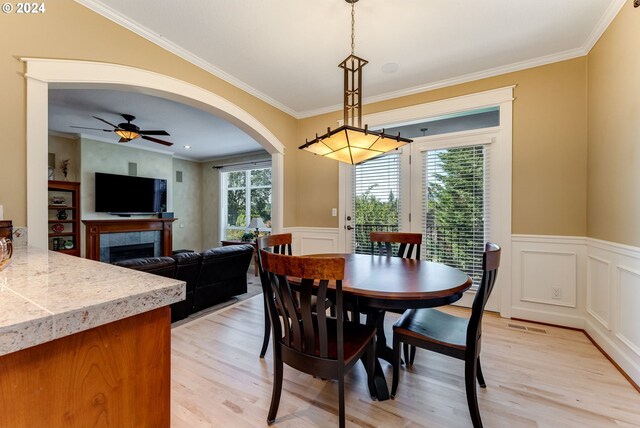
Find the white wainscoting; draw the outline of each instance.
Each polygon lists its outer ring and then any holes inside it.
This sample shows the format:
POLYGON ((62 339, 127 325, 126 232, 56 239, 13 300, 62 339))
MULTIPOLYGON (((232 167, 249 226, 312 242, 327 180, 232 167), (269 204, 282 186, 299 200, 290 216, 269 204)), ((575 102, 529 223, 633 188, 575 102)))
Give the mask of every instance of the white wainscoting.
MULTIPOLYGON (((636 383, 640 385, 640 248, 632 247, 583 237, 529 235, 512 235, 511 317, 586 330, 589 335, 636 383)), ((340 252, 338 228, 292 227, 283 230, 293 234, 293 250, 296 255, 319 253, 340 252)))
POLYGON ((300 227, 283 228, 283 233, 292 233, 293 242, 292 243, 292 250, 294 255, 303 255, 325 253, 337 253, 341 252, 339 248, 339 230, 336 228, 300 227))
POLYGON ((588 239, 587 243, 590 268, 586 288, 590 296, 585 314, 585 330, 603 349, 636 383, 640 385, 640 248, 593 239, 588 239))
POLYGON ((582 329, 638 384, 640 384, 640 248, 582 237, 512 235, 512 317, 582 329), (561 296, 553 295, 553 288, 560 288, 561 296))
POLYGON ((580 285, 586 283, 586 238, 528 235, 512 235, 512 317, 578 328, 584 328, 584 309, 586 301, 585 288, 580 285))

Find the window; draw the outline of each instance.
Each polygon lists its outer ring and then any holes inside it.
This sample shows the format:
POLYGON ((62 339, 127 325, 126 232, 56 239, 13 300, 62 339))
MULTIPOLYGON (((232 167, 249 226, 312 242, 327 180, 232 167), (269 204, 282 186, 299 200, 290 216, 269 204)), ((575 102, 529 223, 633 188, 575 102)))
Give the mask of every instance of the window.
POLYGON ((235 240, 240 240, 245 233, 255 233, 254 229, 246 228, 252 218, 261 217, 266 227, 263 231, 271 231, 271 168, 261 168, 257 169, 222 172, 222 193, 223 197, 222 210, 222 222, 223 226, 222 239, 235 240))

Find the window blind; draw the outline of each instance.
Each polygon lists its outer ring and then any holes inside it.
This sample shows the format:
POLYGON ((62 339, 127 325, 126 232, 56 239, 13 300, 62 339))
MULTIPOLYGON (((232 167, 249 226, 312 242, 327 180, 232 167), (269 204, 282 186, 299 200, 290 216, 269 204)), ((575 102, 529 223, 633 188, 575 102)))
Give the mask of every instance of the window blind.
POLYGON ((352 196, 353 194, 354 232, 352 236, 354 253, 370 253, 371 246, 369 237, 370 231, 398 231, 399 227, 401 190, 400 185, 400 154, 395 153, 379 157, 357 165, 354 169, 352 196))
POLYGON ((482 276, 482 257, 489 228, 488 181, 487 176, 489 157, 489 144, 427 151, 423 152, 423 211, 422 226, 426 260, 448 264, 464 271, 474 280, 474 285, 478 285, 482 276))

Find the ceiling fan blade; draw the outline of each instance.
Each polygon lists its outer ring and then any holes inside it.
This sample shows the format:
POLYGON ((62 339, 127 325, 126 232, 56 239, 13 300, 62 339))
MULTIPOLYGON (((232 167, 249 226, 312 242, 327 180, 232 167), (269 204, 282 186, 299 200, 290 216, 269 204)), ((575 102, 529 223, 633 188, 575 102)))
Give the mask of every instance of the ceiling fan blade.
POLYGON ((139 134, 148 135, 159 135, 170 136, 170 134, 163 130, 142 130, 138 131, 139 134))
POLYGON ((105 123, 117 129, 119 127, 101 118, 94 116, 92 116, 92 117, 105 123))
POLYGON ((172 146, 173 144, 173 143, 165 141, 151 137, 146 136, 142 135, 141 138, 147 140, 168 146, 172 146))
POLYGON ((70 126, 71 128, 86 129, 95 130, 99 130, 107 132, 113 132, 113 130, 106 129, 94 128, 87 127, 75 126, 70 126))

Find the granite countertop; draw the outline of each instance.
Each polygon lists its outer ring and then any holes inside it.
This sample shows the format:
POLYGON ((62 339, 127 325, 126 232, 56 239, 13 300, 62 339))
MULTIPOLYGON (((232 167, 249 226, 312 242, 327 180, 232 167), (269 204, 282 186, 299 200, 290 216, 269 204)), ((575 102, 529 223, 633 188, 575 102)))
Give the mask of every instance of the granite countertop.
POLYGON ((174 303, 185 299, 185 282, 46 250, 30 248, 17 248, 10 264, 0 271, 0 356, 135 315, 174 303))

